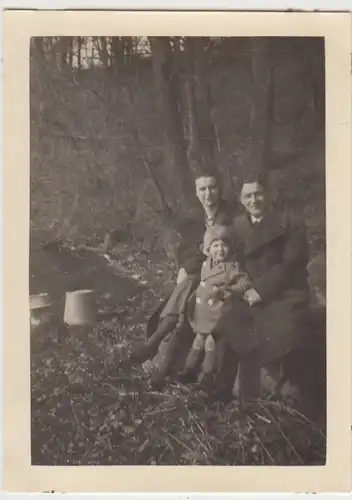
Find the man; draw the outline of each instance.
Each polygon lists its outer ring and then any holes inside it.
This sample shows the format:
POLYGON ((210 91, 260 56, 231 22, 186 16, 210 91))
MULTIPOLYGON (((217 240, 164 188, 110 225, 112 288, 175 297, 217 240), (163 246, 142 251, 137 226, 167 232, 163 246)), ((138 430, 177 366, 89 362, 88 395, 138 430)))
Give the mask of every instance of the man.
MULTIPOLYGON (((255 175, 244 180, 241 187, 240 200, 246 212, 234 219, 234 234, 242 249, 244 267, 253 284, 253 288, 247 291, 245 297, 249 305, 253 323, 253 337, 255 341, 255 347, 251 355, 262 366, 266 366, 269 371, 278 380, 282 374, 287 378, 292 378, 297 370, 297 360, 302 359, 311 341, 305 324, 309 302, 309 291, 307 269, 309 251, 304 224, 296 217, 286 210, 277 211, 270 205, 265 183, 261 176, 255 175)), ((218 330, 223 332, 225 344, 232 348, 223 363, 223 367, 219 378, 216 396, 222 399, 231 399, 234 382, 237 372, 236 365, 239 357, 236 348, 235 332, 231 329, 231 309, 222 319, 218 330)))

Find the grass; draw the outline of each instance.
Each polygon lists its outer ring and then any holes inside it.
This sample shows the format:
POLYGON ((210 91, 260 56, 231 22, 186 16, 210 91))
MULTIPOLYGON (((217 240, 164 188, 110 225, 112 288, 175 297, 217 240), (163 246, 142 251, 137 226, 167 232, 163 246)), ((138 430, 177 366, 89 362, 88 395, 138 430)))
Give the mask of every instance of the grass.
MULTIPOLYGON (((118 259, 107 268, 104 259, 95 259, 96 276, 104 283, 104 276, 114 276, 116 289, 129 283, 126 299, 118 307, 119 316, 101 321, 93 328, 68 328, 53 323, 50 328, 42 324, 31 332, 32 432, 32 464, 39 465, 266 465, 323 465, 325 460, 325 431, 283 402, 279 403, 264 401, 242 407, 235 401, 226 406, 218 403, 206 406, 201 394, 181 385, 171 384, 162 392, 152 391, 149 385, 148 374, 142 367, 135 367, 127 374, 118 369, 119 362, 125 360, 131 341, 143 337, 146 319, 165 293, 165 285, 172 287, 174 272, 173 266, 159 255, 153 262, 140 252, 131 253, 127 246, 118 249, 118 259)), ((52 280, 56 269, 47 267, 41 276, 37 275, 37 280, 52 280)), ((116 297, 108 294, 100 299, 102 309, 111 307, 116 297)))

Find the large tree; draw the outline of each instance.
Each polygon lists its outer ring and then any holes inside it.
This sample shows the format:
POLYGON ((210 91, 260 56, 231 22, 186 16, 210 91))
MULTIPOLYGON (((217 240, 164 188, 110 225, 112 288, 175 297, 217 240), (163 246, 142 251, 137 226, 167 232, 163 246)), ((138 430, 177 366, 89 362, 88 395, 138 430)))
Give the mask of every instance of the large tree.
POLYGON ((176 195, 174 200, 179 211, 186 212, 193 206, 194 192, 191 173, 188 162, 186 144, 184 133, 182 113, 182 99, 180 79, 177 64, 177 59, 171 46, 169 38, 165 37, 156 38, 150 37, 152 56, 154 81, 156 102, 159 116, 159 124, 163 133, 165 152, 164 158, 165 166, 172 181, 176 195))

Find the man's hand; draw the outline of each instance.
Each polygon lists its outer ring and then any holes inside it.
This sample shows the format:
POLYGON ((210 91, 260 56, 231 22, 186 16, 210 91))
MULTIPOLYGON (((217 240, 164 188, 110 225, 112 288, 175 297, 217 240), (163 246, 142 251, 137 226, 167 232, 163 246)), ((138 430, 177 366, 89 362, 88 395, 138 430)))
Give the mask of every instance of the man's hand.
POLYGON ((187 273, 182 267, 179 271, 177 278, 177 284, 180 284, 183 280, 187 278, 187 273))
POLYGON ((247 290, 244 295, 244 300, 251 306, 259 302, 261 302, 261 298, 258 293, 254 288, 250 288, 252 289, 247 290))

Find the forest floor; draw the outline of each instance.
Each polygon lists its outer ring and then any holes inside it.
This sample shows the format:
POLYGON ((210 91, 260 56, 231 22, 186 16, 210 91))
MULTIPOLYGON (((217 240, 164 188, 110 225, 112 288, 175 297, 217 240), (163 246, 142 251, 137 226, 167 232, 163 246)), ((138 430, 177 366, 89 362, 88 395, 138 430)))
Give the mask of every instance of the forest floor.
POLYGON ((278 465, 325 464, 325 430, 283 402, 277 403, 265 401, 243 407, 234 401, 226 406, 218 403, 206 406, 197 393, 184 386, 170 384, 162 393, 150 389, 147 373, 137 366, 128 373, 119 373, 117 366, 126 356, 131 341, 143 337, 146 320, 174 282, 175 269, 163 255, 154 255, 152 261, 142 252, 121 245, 110 263, 97 254, 87 252, 71 263, 71 275, 65 274, 65 264, 35 247, 31 254, 31 293, 50 292, 56 301, 58 313, 62 314, 62 297, 67 287, 79 283, 93 287, 98 292, 99 306, 103 311, 115 310, 115 316, 103 319, 93 328, 66 328, 40 326, 31 331, 31 393, 32 465, 249 465, 253 464, 278 465), (80 274, 79 280, 71 281, 75 274, 80 274))

